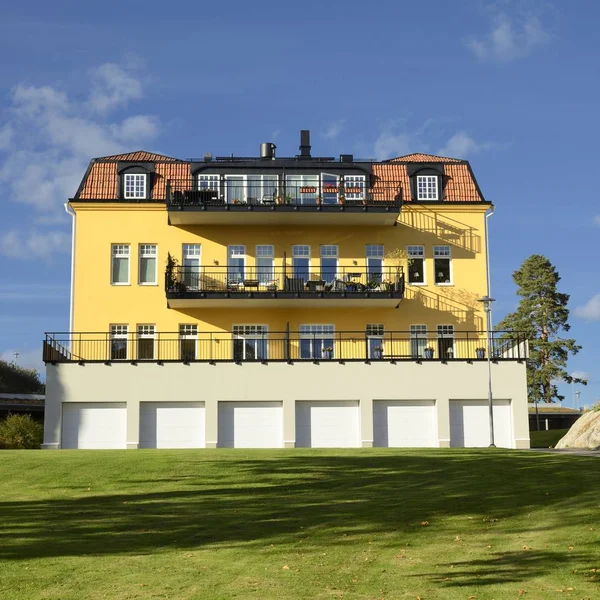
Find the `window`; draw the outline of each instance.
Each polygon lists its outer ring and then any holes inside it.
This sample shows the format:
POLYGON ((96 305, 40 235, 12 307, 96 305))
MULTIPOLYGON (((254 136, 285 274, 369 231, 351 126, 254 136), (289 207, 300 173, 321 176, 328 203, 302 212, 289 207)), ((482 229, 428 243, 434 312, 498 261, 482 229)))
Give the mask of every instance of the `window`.
POLYGON ((127 244, 112 244, 111 277, 111 284, 116 285, 129 285, 129 266, 130 246, 127 244))
POLYGON ((228 247, 228 271, 227 273, 228 285, 236 285, 243 281, 245 274, 245 245, 233 245, 228 247))
POLYGON ((233 325, 233 355, 235 361, 267 360, 268 356, 267 339, 267 326, 263 325, 233 325))
POLYGON ((410 326, 410 334, 411 356, 414 358, 423 358, 425 348, 428 347, 427 332, 427 325, 415 324, 410 326))
POLYGON ((366 329, 366 334, 368 341, 368 359, 378 359, 383 358, 384 346, 384 324, 367 324, 366 329))
POLYGON ((155 351, 155 325, 138 325, 137 350, 137 358, 140 360, 153 360, 155 351))
POLYGON ((201 244, 183 244, 182 249, 182 281, 188 290, 199 290, 200 269, 201 249, 201 244))
POLYGON ((179 328, 179 333, 180 355, 182 361, 191 361, 196 359, 196 354, 197 338, 198 334, 197 325, 191 324, 182 324, 179 328))
POLYGON ((438 357, 444 360, 454 358, 454 327, 451 325, 437 325, 438 345, 438 357))
POLYGON ((305 284, 309 278, 310 256, 310 246, 306 245, 294 245, 292 249, 293 251, 292 261, 293 265, 293 276, 297 279, 302 279, 305 284))
POLYGON ((407 245, 408 267, 408 283, 413 284, 425 284, 425 269, 424 250, 424 246, 416 245, 407 245))
POLYGON ((220 175, 198 175, 198 190, 203 191, 214 191, 218 192, 220 185, 220 175))
POLYGON ((321 278, 325 283, 329 284, 333 283, 337 276, 338 254, 338 245, 323 245, 320 247, 321 265, 321 278))
POLYGON ((438 200, 438 175, 417 175, 417 200, 438 200))
POLYGON ((365 199, 365 176, 350 175, 344 177, 344 186, 345 196, 347 201, 361 201, 365 199))
POLYGON ((127 360, 127 347, 128 325, 111 325, 110 348, 110 360, 127 360))
POLYGON ((278 175, 225 175, 226 187, 226 200, 228 204, 250 203, 253 204, 273 204, 277 193, 278 183, 278 175))
POLYGON ((124 174, 124 199, 146 199, 147 175, 145 174, 124 174))
POLYGON ((321 178, 322 204, 337 204, 338 202, 339 185, 337 176, 332 174, 322 173, 321 178))
POLYGON ((299 329, 300 335, 300 359, 308 359, 333 358, 335 350, 334 345, 334 325, 310 325, 300 325, 299 329))
POLYGON ((373 287, 381 283, 383 278, 383 269, 384 245, 368 244, 366 247, 367 275, 367 280, 369 287, 373 287))
POLYGON ((139 283, 143 285, 156 285, 157 281, 157 246, 154 244, 140 244, 139 249, 139 283))
POLYGON ((256 273, 259 285, 264 286, 270 284, 274 279, 274 247, 271 245, 256 245, 256 273))
POLYGON ((450 246, 434 246, 434 262, 435 284, 438 285, 452 285, 452 280, 451 255, 451 250, 450 246))
POLYGON ((294 204, 316 205, 319 188, 319 175, 286 175, 285 182, 286 201, 289 200, 294 204))

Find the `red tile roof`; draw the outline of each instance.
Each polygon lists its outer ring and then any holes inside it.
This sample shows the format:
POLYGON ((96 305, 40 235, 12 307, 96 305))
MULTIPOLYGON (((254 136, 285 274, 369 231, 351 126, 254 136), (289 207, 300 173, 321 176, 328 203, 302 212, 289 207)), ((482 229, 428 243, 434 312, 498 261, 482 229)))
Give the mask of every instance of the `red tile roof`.
POLYGON ((406 155, 389 159, 383 162, 439 162, 443 163, 454 162, 463 162, 461 159, 451 158, 422 153, 414 153, 406 155))
MULTIPOLYGON (((460 159, 442 157, 420 153, 416 153, 373 164, 374 184, 374 199, 389 197, 389 186, 398 186, 403 201, 411 202, 410 180, 407 168, 407 163, 430 163, 435 162, 444 164, 443 200, 449 202, 475 202, 484 200, 475 180, 468 162, 460 159)), ((135 152, 109 156, 92 160, 78 192, 74 198, 82 200, 118 200, 118 188, 117 163, 122 161, 131 162, 155 162, 152 197, 157 201, 166 197, 166 182, 170 180, 190 178, 190 163, 163 155, 141 151, 135 152)))

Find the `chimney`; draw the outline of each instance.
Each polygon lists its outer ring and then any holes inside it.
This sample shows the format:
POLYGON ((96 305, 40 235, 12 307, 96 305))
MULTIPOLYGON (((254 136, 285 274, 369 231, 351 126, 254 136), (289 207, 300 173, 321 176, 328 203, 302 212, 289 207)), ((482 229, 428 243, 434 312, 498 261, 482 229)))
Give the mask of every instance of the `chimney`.
POLYGON ((310 150, 311 152, 310 137, 310 130, 301 130, 300 135, 300 144, 299 148, 300 152, 299 158, 304 160, 311 158, 310 150))

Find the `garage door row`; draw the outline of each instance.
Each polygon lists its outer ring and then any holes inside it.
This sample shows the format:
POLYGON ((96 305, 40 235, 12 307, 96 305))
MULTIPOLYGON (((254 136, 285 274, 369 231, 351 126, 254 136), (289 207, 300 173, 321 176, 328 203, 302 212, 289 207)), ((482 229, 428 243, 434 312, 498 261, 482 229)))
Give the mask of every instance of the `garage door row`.
MULTIPOLYGON (((296 401, 295 406, 296 447, 314 448, 361 447, 360 409, 358 401, 296 401)), ((141 402, 140 407, 139 448, 201 448, 205 446, 205 408, 203 402, 141 402)), ((284 446, 282 402, 226 402, 218 403, 218 446, 226 448, 276 448, 284 446)), ((374 400, 373 405, 373 421, 374 447, 438 447, 437 413, 434 401, 392 401, 374 400)), ((61 448, 101 449, 126 447, 126 407, 124 403, 64 403, 63 407, 61 448)), ((451 447, 481 447, 489 445, 487 403, 482 401, 450 401, 450 427, 451 447)), ((512 448, 511 408, 509 401, 498 401, 494 407, 496 445, 512 448)))

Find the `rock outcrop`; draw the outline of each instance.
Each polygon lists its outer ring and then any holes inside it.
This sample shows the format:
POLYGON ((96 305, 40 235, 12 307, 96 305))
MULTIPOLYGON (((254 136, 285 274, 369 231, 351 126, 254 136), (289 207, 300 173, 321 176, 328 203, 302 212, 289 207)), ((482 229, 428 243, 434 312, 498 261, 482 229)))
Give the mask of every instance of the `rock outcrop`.
POLYGON ((595 450, 600 448, 600 411, 596 410, 592 410, 583 414, 573 425, 564 437, 556 444, 556 448, 571 448, 590 449, 595 450))

